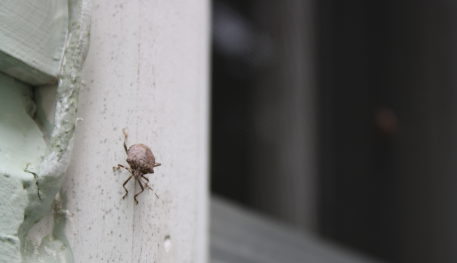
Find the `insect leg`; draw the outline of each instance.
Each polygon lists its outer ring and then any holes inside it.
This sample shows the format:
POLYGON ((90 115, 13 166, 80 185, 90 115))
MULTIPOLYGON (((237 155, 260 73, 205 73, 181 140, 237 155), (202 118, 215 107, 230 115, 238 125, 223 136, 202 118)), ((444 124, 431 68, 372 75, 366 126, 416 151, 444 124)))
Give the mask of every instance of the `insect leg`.
POLYGON ((144 191, 144 186, 142 184, 140 179, 139 179, 137 180, 140 186, 141 190, 141 191, 134 195, 134 199, 137 205, 139 203, 137 199, 135 198, 144 191))
MULTIPOLYGON (((150 190, 154 190, 149 186, 148 182, 149 184, 149 179, 143 175, 141 175, 141 178, 145 179, 147 182, 145 183, 145 187, 149 189, 150 190)), ((160 199, 158 195, 155 193, 154 193, 157 198, 160 199)))
POLYGON ((128 133, 126 129, 124 128, 122 131, 124 135, 124 141, 123 146, 126 153, 127 155, 128 153, 128 149, 126 143, 128 137, 128 133))
POLYGON ((123 184, 123 188, 125 189, 125 193, 123 197, 121 198, 123 199, 128 195, 128 191, 125 186, 128 182, 133 176, 134 175, 130 175, 130 176, 123 184))
POLYGON ((32 174, 34 176, 35 182, 37 189, 37 193, 40 201, 41 200, 42 200, 40 193, 39 185, 38 182, 38 178, 37 174, 33 172, 28 170, 28 168, 30 164, 31 163, 27 163, 26 167, 24 168, 24 172, 26 172, 32 174))
POLYGON ((141 178, 147 181, 145 184, 145 187, 149 189, 150 190, 151 190, 153 189, 149 186, 148 182, 149 184, 149 179, 143 175, 141 175, 141 178))
POLYGON ((149 181, 149 179, 143 175, 140 176, 147 181, 148 183, 149 181))
POLYGON ((121 168, 123 168, 130 172, 131 174, 131 169, 120 164, 118 164, 118 165, 113 167, 113 170, 117 170, 121 168))

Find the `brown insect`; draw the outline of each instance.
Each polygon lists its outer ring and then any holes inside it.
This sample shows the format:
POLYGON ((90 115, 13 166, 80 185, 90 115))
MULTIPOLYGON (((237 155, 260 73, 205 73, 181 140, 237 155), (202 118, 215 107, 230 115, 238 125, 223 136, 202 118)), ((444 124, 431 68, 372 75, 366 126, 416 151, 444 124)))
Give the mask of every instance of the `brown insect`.
POLYGON ((138 204, 137 196, 141 194, 144 191, 145 187, 152 190, 152 188, 148 185, 149 179, 144 175, 154 173, 153 168, 162 165, 155 162, 155 158, 152 152, 149 147, 143 144, 134 144, 128 148, 126 143, 128 136, 127 130, 123 129, 124 138, 124 142, 123 146, 127 156, 126 160, 130 167, 126 167, 120 164, 112 168, 117 169, 123 168, 129 171, 130 175, 128 179, 123 183, 123 188, 125 189, 125 193, 122 199, 123 199, 128 195, 128 191, 125 186, 129 181, 130 179, 134 178, 139 185, 141 189, 141 191, 135 194, 134 197, 136 204, 138 204), (142 183, 142 180, 147 181, 142 183))

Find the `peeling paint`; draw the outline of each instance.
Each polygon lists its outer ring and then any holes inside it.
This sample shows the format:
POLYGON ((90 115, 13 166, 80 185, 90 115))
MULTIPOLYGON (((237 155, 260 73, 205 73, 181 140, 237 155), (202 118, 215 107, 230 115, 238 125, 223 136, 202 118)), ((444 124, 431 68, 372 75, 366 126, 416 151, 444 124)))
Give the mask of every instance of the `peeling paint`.
MULTIPOLYGON (((66 215, 63 211, 64 202, 63 193, 59 194, 70 158, 75 127, 79 91, 81 84, 80 76, 81 68, 87 52, 89 37, 89 22, 90 0, 70 0, 70 21, 69 32, 64 50, 56 95, 56 105, 52 131, 48 142, 44 145, 44 138, 37 124, 29 113, 34 108, 31 102, 30 89, 11 80, 5 86, 11 89, 9 94, 23 103, 15 105, 16 111, 10 119, 13 123, 22 111, 22 118, 16 123, 18 127, 2 122, 0 129, 16 129, 11 131, 12 136, 24 134, 23 138, 30 139, 30 144, 21 147, 22 140, 18 144, 18 148, 10 147, 10 151, 0 154, 6 158, 11 158, 14 162, 9 163, 3 160, 0 172, 0 188, 2 201, 0 207, 5 214, 0 221, 0 262, 73 262, 72 254, 63 232, 66 215), (38 184, 40 189, 41 201, 38 195, 37 188, 33 176, 22 171, 27 162, 33 163, 30 168, 38 175, 38 184), (34 229, 48 224, 52 225, 49 229, 40 231, 42 238, 37 238, 34 229), (30 149, 33 145, 36 149, 30 149)), ((9 139, 1 138, 8 142, 0 144, 0 146, 8 146, 9 139)), ((7 93, 3 88, 2 92, 7 93)))

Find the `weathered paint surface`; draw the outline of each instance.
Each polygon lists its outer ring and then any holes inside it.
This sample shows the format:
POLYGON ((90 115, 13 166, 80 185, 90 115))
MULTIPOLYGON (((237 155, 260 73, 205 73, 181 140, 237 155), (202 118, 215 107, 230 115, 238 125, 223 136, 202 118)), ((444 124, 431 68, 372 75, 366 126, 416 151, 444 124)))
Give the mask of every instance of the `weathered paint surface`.
POLYGON ((30 84, 37 85, 51 82, 55 82, 60 71, 60 65, 69 26, 69 1, 65 0, 43 0, 39 1, 19 0, 2 0, 0 3, 0 71, 4 72, 20 80, 30 84))
POLYGON ((65 193, 58 195, 62 185, 66 169, 69 163, 76 118, 76 109, 80 84, 80 73, 82 64, 84 60, 88 41, 88 28, 87 1, 72 1, 67 11, 71 21, 63 57, 60 63, 59 81, 57 87, 50 87, 55 89, 55 110, 53 110, 53 125, 39 129, 39 122, 34 115, 36 105, 32 99, 32 89, 40 94, 40 87, 29 87, 5 75, 0 76, 2 115, 0 125, 1 172, 0 183, 2 189, 0 193, 1 203, 1 211, 6 211, 0 220, 0 262, 42 262, 51 263, 72 262, 71 251, 63 234, 63 228, 67 214, 63 208, 65 193), (23 171, 27 163, 31 164, 29 169, 36 173, 37 178, 23 171), (42 130, 49 130, 49 134, 43 134, 42 130))
POLYGON ((185 1, 96 0, 93 4, 91 36, 91 45, 82 76, 86 86, 81 90, 78 116, 82 119, 77 125, 73 158, 64 188, 67 195, 67 207, 69 214, 66 226, 66 234, 76 262, 181 262, 206 263, 207 192, 208 88, 208 4, 207 0, 185 1), (112 167, 120 163, 126 165, 126 156, 123 147, 123 127, 129 130, 128 144, 141 143, 148 145, 161 165, 149 177, 153 191, 146 191, 138 197, 139 204, 135 206, 132 193, 140 191, 137 184, 129 183, 127 187, 130 193, 126 199, 122 199, 124 192, 122 184, 129 175, 124 171, 114 172, 112 167))
POLYGON ((1 92, 0 99, 0 184, 0 211, 2 211, 2 216, 0 220, 0 262, 21 262, 20 241, 18 234, 18 230, 24 219, 25 210, 29 203, 28 196, 28 190, 32 193, 37 194, 33 176, 23 171, 27 163, 31 163, 31 167, 36 167, 44 155, 47 147, 40 130, 31 117, 33 110, 33 103, 31 97, 32 93, 29 87, 11 77, 0 73, 0 88, 1 92))

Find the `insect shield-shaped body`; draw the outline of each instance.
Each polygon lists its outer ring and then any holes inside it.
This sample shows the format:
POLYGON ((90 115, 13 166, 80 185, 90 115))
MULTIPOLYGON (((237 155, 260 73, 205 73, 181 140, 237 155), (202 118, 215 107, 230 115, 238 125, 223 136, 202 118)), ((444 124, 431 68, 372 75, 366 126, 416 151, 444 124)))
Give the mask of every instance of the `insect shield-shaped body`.
POLYGON ((155 158, 152 152, 149 147, 143 144, 133 144, 127 151, 127 162, 133 171, 139 173, 139 175, 133 175, 136 176, 141 176, 141 174, 145 174, 154 173, 153 168, 159 165, 155 162, 155 158))
POLYGON ((149 185, 148 186, 149 180, 145 175, 147 174, 154 173, 153 167, 160 166, 160 163, 155 163, 155 158, 152 152, 149 147, 143 144, 135 144, 128 148, 127 149, 126 141, 128 137, 127 131, 123 130, 124 136, 124 149, 127 155, 127 160, 126 160, 130 167, 126 167, 120 164, 112 168, 117 169, 123 168, 129 171, 130 175, 128 179, 123 183, 123 187, 125 192, 123 199, 128 195, 128 191, 125 186, 132 177, 140 185, 141 191, 135 194, 134 197, 135 202, 138 204, 137 196, 143 192, 145 187, 151 189, 149 185))

